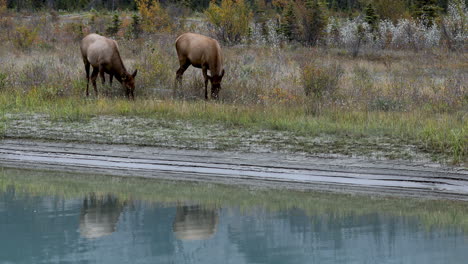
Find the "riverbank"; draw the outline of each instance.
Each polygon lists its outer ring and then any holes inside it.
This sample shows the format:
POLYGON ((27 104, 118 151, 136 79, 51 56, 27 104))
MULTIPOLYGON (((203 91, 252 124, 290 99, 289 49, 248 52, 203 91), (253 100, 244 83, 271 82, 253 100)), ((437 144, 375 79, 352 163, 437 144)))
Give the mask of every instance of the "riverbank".
POLYGON ((423 112, 393 112, 331 111, 318 116, 306 116, 301 106, 244 106, 200 101, 144 100, 139 99, 135 102, 130 102, 124 99, 109 99, 89 100, 68 98, 48 101, 32 96, 10 96, 3 94, 0 98, 3 115, 0 115, 0 137, 15 139, 36 139, 109 144, 122 144, 189 149, 252 152, 256 153, 275 152, 287 152, 293 154, 324 155, 338 155, 348 157, 363 157, 375 159, 398 159, 416 161, 432 160, 441 163, 453 163, 464 166, 467 151, 466 122, 464 115, 438 114, 430 114, 423 112))
POLYGON ((0 166, 6 167, 75 172, 122 176, 219 183, 223 184, 244 185, 251 187, 267 187, 317 191, 392 196, 417 197, 437 199, 468 200, 468 169, 460 167, 449 167, 427 162, 411 162, 383 160, 368 160, 360 158, 326 157, 272 153, 255 153, 216 151, 184 150, 126 145, 91 144, 17 140, 1 140, 0 145, 0 166))

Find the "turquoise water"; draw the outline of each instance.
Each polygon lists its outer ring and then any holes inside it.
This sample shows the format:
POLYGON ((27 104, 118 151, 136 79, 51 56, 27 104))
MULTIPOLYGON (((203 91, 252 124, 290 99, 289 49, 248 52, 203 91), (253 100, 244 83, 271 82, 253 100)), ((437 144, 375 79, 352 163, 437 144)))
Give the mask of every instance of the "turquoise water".
MULTIPOLYGON (((468 263, 468 236, 457 226, 428 228, 419 217, 405 216, 385 213, 385 207, 378 211, 340 214, 333 211, 307 212, 295 207, 272 210, 261 203, 247 207, 220 199, 216 206, 205 204, 198 199, 191 200, 184 196, 176 202, 143 201, 114 193, 98 194, 94 192, 71 198, 43 191, 43 187, 36 189, 9 182, 0 189, 0 263, 468 263)), ((49 185, 56 193, 60 193, 62 185, 54 186, 49 185)), ((177 197, 177 183, 173 187, 177 197)))

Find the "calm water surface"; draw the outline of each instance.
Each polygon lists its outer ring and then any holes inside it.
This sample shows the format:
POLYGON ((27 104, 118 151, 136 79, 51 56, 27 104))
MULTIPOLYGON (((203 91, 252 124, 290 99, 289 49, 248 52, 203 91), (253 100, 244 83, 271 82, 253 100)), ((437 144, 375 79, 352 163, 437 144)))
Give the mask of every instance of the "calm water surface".
MULTIPOLYGON (((184 193, 178 202, 131 198, 126 192, 108 193, 109 185, 104 185, 104 192, 87 192, 85 187, 72 185, 70 189, 58 181, 36 186, 30 182, 18 183, 10 178, 6 180, 0 177, 0 263, 361 263, 468 263, 468 237, 461 227, 453 226, 428 227, 423 218, 386 213, 383 206, 380 211, 347 211, 343 213, 336 211, 319 210, 315 213, 294 207, 273 210, 263 202, 247 206, 245 201, 233 202, 227 198, 212 197, 217 203, 204 204, 199 197, 211 195, 202 189, 202 194, 193 194, 193 201, 184 193), (73 191, 72 197, 62 194, 73 191)), ((170 192, 177 197, 178 184, 172 184, 170 192)), ((248 194, 255 198, 255 191, 248 194)), ((156 188, 159 192, 164 189, 156 188)), ((214 186, 213 193, 217 193, 214 186)))

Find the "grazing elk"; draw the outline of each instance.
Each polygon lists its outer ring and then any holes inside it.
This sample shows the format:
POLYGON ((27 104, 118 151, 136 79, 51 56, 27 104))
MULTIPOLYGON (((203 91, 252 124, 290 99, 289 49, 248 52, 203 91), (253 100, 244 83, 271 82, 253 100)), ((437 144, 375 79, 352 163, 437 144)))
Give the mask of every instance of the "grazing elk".
POLYGON ((223 57, 219 43, 214 39, 202 35, 191 33, 185 33, 178 37, 175 44, 178 56, 180 67, 177 71, 176 76, 176 84, 180 85, 182 80, 182 76, 186 69, 191 65, 197 68, 201 68, 203 73, 205 84, 205 99, 208 99, 208 92, 207 88, 209 80, 211 83, 211 98, 218 99, 219 92, 221 88, 221 81, 225 72, 223 68, 223 57), (209 69, 211 77, 207 72, 209 69))
POLYGON ((91 80, 97 97, 98 93, 96 83, 98 73, 100 74, 103 86, 105 82, 104 72, 110 75, 110 83, 112 86, 112 81, 113 75, 121 83, 125 90, 128 98, 134 99, 134 94, 135 84, 134 80, 137 74, 137 70, 136 69, 132 75, 128 73, 121 59, 117 43, 116 41, 96 34, 89 34, 81 40, 80 47, 85 67, 87 81, 86 96, 89 96, 89 78, 90 64, 93 68, 91 76, 91 80))

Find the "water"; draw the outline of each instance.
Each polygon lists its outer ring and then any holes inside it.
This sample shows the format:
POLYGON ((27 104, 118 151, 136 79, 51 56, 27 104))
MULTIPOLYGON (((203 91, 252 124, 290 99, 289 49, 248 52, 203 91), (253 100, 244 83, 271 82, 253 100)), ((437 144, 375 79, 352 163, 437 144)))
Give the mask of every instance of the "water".
POLYGON ((255 191, 239 188, 200 184, 175 183, 141 180, 128 180, 110 177, 51 175, 46 173, 5 170, 0 175, 0 263, 464 263, 468 260, 467 203, 422 201, 398 199, 390 200, 361 197, 260 190, 255 191))

